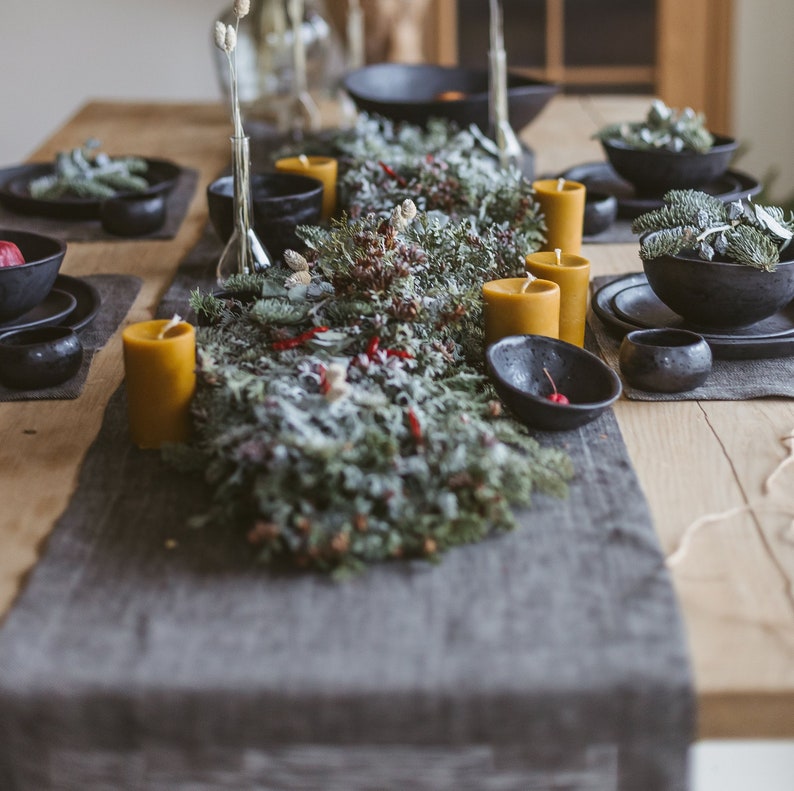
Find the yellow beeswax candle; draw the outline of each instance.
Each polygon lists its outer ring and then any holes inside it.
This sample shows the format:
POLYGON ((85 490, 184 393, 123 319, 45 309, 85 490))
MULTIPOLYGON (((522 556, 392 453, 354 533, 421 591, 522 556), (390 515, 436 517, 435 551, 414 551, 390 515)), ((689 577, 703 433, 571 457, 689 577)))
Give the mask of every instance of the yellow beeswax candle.
POLYGON ((333 216, 336 210, 337 194, 337 173, 338 167, 337 160, 330 157, 301 155, 279 159, 274 163, 277 171, 295 173, 301 175, 310 176, 323 182, 322 218, 327 219, 333 216))
POLYGON ((509 335, 536 334, 557 338, 559 329, 560 290, 556 283, 539 279, 535 279, 528 283, 527 278, 508 278, 485 283, 482 288, 486 346, 509 335))
POLYGON ((547 179, 533 182, 535 197, 542 209, 545 218, 547 242, 540 249, 544 251, 552 251, 557 248, 562 249, 564 253, 579 254, 581 250, 584 216, 586 189, 582 183, 560 179, 547 179))
POLYGON ((189 439, 191 428, 189 409, 195 387, 196 377, 195 330, 188 322, 173 323, 166 320, 151 320, 130 325, 123 330, 122 335, 128 404, 129 429, 132 442, 142 448, 158 448, 166 441, 183 441, 189 439), (171 327, 160 337, 163 330, 170 323, 171 327))
POLYGON ((560 251, 559 259, 556 251, 535 253, 526 256, 526 270, 536 277, 557 283, 560 289, 560 307, 559 338, 580 347, 584 346, 584 339, 590 277, 590 263, 588 259, 578 255, 567 254, 560 251))

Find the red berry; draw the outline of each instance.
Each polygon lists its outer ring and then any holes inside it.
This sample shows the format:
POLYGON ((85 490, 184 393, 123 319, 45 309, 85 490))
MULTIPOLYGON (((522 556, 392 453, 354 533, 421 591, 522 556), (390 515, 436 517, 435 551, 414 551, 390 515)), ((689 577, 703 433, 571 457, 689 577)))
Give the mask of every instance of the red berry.
POLYGON ((552 377, 546 368, 544 366, 543 371, 551 384, 553 389, 553 393, 545 397, 549 400, 556 403, 565 404, 570 404, 568 397, 558 391, 555 383, 552 377))
POLYGON ((9 241, 0 240, 0 267, 9 267, 19 265, 25 263, 25 259, 17 245, 9 241))

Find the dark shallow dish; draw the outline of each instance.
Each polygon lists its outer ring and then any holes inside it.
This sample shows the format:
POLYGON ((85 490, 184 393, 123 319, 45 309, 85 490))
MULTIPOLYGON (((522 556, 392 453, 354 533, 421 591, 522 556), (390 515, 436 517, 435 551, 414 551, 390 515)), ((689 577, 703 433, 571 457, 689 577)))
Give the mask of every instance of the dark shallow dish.
POLYGON ((730 262, 704 261, 693 252, 684 252, 675 256, 669 255, 643 261, 643 269, 652 290, 663 303, 696 327, 722 330, 746 327, 771 316, 794 299, 794 260, 781 261, 772 273, 746 265, 730 262))
MULTIPOLYGON (((0 203, 15 212, 67 219, 99 219, 102 200, 94 198, 83 198, 67 196, 56 199, 42 199, 31 197, 28 186, 32 180, 53 173, 54 164, 50 163, 27 165, 9 169, 8 176, 0 182, 0 203)), ((167 195, 174 187, 181 171, 179 166, 168 160, 145 158, 148 168, 145 177, 151 186, 147 190, 134 194, 147 196, 160 195, 167 195)), ((119 195, 128 194, 119 191, 119 195)))
POLYGON ((619 352, 620 369, 627 382, 634 387, 647 391, 672 393, 692 390, 704 383, 712 368, 712 351, 703 336, 687 330, 668 328, 636 330, 628 333, 622 341, 619 352))
POLYGON ((557 339, 536 335, 507 336, 486 349, 487 365, 493 384, 503 401, 520 421, 531 427, 544 430, 571 430, 590 422, 599 416, 619 398, 623 387, 617 374, 595 355, 579 347, 557 339), (548 371, 560 393, 568 397, 570 404, 555 403, 547 398, 554 391, 544 369, 548 371))
MULTIPOLYGON (((419 64, 381 63, 366 66, 348 73, 343 80, 344 87, 360 110, 383 116, 392 120, 424 126, 430 118, 443 118, 454 122, 464 129, 474 123, 486 133, 489 125, 488 73, 486 69, 419 64), (458 97, 444 99, 443 94, 458 97)), ((558 91, 558 86, 510 73, 508 77, 508 110, 510 123, 516 131, 520 131, 534 119, 558 91)))
POLYGON ((38 326, 47 326, 61 323, 65 319, 73 312, 77 305, 77 301, 75 296, 54 286, 41 302, 25 313, 20 316, 5 322, 0 323, 0 333, 30 328, 38 326))
MULTIPOLYGON (((645 212, 661 207, 663 203, 663 193, 656 195, 641 194, 627 181, 619 176, 607 161, 585 163, 574 166, 559 174, 563 178, 584 183, 587 189, 612 195, 618 199, 618 218, 633 219, 645 212)), ((761 182, 746 173, 734 170, 728 170, 722 176, 706 185, 702 185, 699 189, 727 203, 759 194, 763 188, 761 182)))
POLYGON ((0 267, 0 322, 6 322, 21 316, 45 299, 55 282, 66 251, 66 244, 59 239, 30 232, 0 229, 0 239, 16 244, 27 263, 9 267, 0 267))
MULTIPOLYGON (((254 229, 269 252, 275 259, 281 259, 285 249, 303 249, 303 244, 294 233, 298 225, 315 225, 319 223, 322 209, 323 185, 319 180, 307 176, 280 172, 251 174, 254 229)), ((212 182, 207 188, 207 201, 210 221, 218 237, 225 243, 233 232, 233 176, 223 176, 212 182)))
POLYGON ((709 151, 702 153, 691 151, 674 152, 664 149, 638 149, 617 140, 602 140, 601 145, 611 165, 617 173, 632 184, 642 194, 660 194, 672 189, 696 188, 714 181, 726 172, 739 144, 734 138, 715 134, 715 143, 709 151))
POLYGON ((72 329, 66 327, 50 326, 7 332, 0 335, 0 382, 13 389, 37 389, 57 385, 73 377, 78 371, 82 362, 83 350, 79 337, 72 329))
POLYGON ((608 229, 616 220, 618 212, 618 202, 616 196, 605 193, 586 189, 585 208, 584 212, 583 233, 586 236, 596 235, 608 229))

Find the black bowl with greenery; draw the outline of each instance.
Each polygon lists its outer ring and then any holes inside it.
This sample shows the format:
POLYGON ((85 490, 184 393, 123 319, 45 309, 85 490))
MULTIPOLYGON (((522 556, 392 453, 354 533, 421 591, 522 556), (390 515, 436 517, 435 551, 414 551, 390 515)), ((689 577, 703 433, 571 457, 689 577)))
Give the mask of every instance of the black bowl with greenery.
MULTIPOLYGON (((423 126, 432 118, 441 118, 454 122, 463 129, 474 124, 487 133, 489 122, 489 105, 488 100, 489 78, 487 69, 421 64, 381 63, 366 66, 348 73, 344 79, 344 87, 360 110, 399 122, 406 122, 423 126)), ((530 123, 558 91, 558 86, 511 73, 508 76, 508 112, 511 125, 517 132, 530 123)))
POLYGON ((537 335, 519 335, 505 337, 489 346, 486 351, 486 359, 490 377, 499 396, 518 420, 530 427, 544 430, 561 431, 575 429, 596 419, 618 399, 622 391, 622 385, 616 373, 595 355, 577 346, 558 339, 537 335), (567 402, 550 399, 556 392, 565 396, 567 402))
POLYGON ((790 243, 794 234, 794 216, 777 207, 739 201, 727 205, 712 196, 693 190, 669 191, 662 207, 635 219, 631 230, 641 235, 640 255, 649 285, 658 298, 690 323, 704 328, 727 330, 748 326, 771 316, 794 299, 794 247, 790 243))
POLYGON ((702 187, 721 177, 727 170, 736 152, 738 142, 733 138, 715 134, 713 146, 707 151, 701 152, 689 150, 673 151, 662 148, 656 149, 638 149, 620 140, 602 140, 601 145, 613 169, 627 181, 631 183, 639 193, 659 195, 671 189, 680 189, 702 187))
POLYGON ((0 267, 0 322, 6 322, 21 316, 44 300, 53 287, 66 252, 66 243, 56 238, 31 232, 0 229, 0 239, 15 244, 25 260, 24 264, 0 267))

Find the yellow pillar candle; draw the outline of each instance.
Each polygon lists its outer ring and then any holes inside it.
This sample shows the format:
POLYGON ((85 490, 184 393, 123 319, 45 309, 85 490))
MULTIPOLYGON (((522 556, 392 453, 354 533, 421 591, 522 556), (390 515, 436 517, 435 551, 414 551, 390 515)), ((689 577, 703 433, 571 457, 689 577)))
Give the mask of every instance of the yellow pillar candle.
POLYGON ((279 159, 274 163, 277 171, 295 173, 301 175, 310 176, 323 182, 322 218, 327 219, 333 216, 336 210, 337 194, 337 178, 338 164, 336 159, 330 157, 301 155, 279 159))
POLYGON ((536 334, 557 338, 559 329, 560 290, 557 284, 546 280, 534 279, 529 282, 527 278, 508 278, 485 283, 482 288, 486 346, 491 344, 506 336, 526 334, 536 334))
POLYGON ((558 248, 569 254, 579 254, 581 250, 584 218, 586 189, 584 184, 563 179, 547 179, 533 182, 535 197, 542 209, 547 227, 547 240, 540 250, 551 251, 558 248))
POLYGON ((541 278, 557 283, 560 289, 560 315, 559 338, 580 347, 584 346, 584 339, 590 277, 590 263, 588 259, 578 255, 567 254, 561 251, 535 253, 526 256, 526 270, 536 277, 541 278))
POLYGON ((122 335, 128 404, 129 429, 132 442, 142 448, 159 448, 162 443, 185 441, 190 437, 191 426, 189 408, 195 390, 196 374, 195 332, 191 324, 176 320, 154 320, 132 324, 123 330, 122 335))

